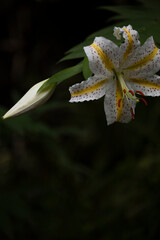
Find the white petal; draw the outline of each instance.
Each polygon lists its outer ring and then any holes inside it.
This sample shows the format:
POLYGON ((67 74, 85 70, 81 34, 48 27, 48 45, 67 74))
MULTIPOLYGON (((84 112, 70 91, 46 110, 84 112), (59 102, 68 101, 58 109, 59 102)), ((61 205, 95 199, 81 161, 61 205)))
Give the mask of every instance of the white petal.
POLYGON ((155 44, 153 38, 154 37, 149 37, 145 42, 143 45, 144 46, 139 46, 134 52, 131 57, 130 57, 126 60, 125 65, 126 68, 131 66, 131 65, 136 63, 137 62, 141 59, 142 59, 152 52, 155 46, 155 44))
POLYGON ((119 121, 119 122, 123 123, 127 123, 131 121, 133 119, 132 114, 135 115, 135 113, 136 101, 131 99, 132 98, 128 98, 128 100, 126 96, 123 100, 123 109, 121 117, 119 121), (130 112, 133 111, 133 113, 130 112))
POLYGON ((129 57, 133 54, 135 50, 140 44, 139 39, 138 41, 139 36, 138 32, 134 30, 133 30, 131 25, 127 25, 129 26, 124 26, 123 28, 115 27, 114 30, 114 35, 119 41, 121 34, 122 34, 125 41, 121 44, 120 49, 120 60, 122 67, 123 65, 127 59, 129 57))
POLYGON ((117 81, 113 80, 108 83, 110 84, 107 84, 106 93, 104 101, 104 108, 106 116, 107 124, 109 125, 113 123, 117 120, 117 115, 116 98, 116 82, 117 81))
POLYGON ((154 42, 153 37, 149 37, 142 47, 139 47, 132 56, 125 64, 126 74, 126 76, 131 77, 143 77, 150 76, 154 74, 160 70, 160 50, 156 47, 154 42))
POLYGON ((98 76, 109 77, 112 75, 112 72, 107 69, 105 65, 105 59, 102 59, 105 58, 105 53, 104 55, 102 50, 102 53, 103 54, 99 53, 101 50, 100 48, 100 51, 98 51, 92 46, 94 45, 89 45, 91 46, 84 47, 84 50, 87 56, 89 61, 89 65, 91 70, 94 74, 98 76), (101 56, 102 55, 103 55, 103 57, 101 56))
POLYGON ((3 116, 3 120, 4 119, 17 116, 29 111, 30 110, 37 107, 38 106, 47 101, 52 94, 55 88, 55 84, 52 85, 52 87, 48 87, 40 92, 36 92, 40 89, 40 87, 49 79, 42 81, 33 86, 16 104, 3 116))
POLYGON ((117 68, 119 67, 119 48, 116 44, 109 40, 103 37, 96 37, 94 41, 94 43, 100 47, 103 51, 110 59, 113 63, 114 67, 117 68))
POLYGON ((146 96, 160 96, 160 76, 156 75, 152 76, 150 76, 146 78, 135 78, 129 79, 130 83, 130 84, 134 90, 135 91, 140 91, 146 96))
POLYGON ((116 81, 110 81, 107 87, 104 103, 104 108, 108 125, 113 124, 111 123, 118 122, 127 123, 132 119, 132 115, 134 115, 135 111, 136 101, 129 98, 129 96, 127 99, 127 96, 123 98, 123 94, 121 88, 116 81), (119 102, 120 98, 121 100, 120 105, 119 102), (133 114, 130 112, 133 111, 133 114), (132 111, 131 109, 132 107, 132 111))
POLYGON ((80 83, 74 85, 69 88, 70 94, 71 92, 71 97, 70 102, 81 102, 85 101, 94 100, 98 99, 104 96, 106 91, 106 87, 108 80, 109 79, 104 79, 104 77, 100 77, 95 76, 91 77, 87 80, 80 83))
MULTIPOLYGON (((135 116, 135 110, 136 104, 137 104, 135 96, 132 96, 132 93, 130 98, 127 94, 125 94, 122 102, 122 111, 121 116, 119 120, 119 122, 123 123, 127 123, 131 121, 135 116), (132 99, 132 97, 135 98, 135 99, 132 99)), ((127 88, 133 92, 134 92, 134 88, 133 90, 131 83, 130 85, 130 82, 126 82, 126 84, 127 88)))

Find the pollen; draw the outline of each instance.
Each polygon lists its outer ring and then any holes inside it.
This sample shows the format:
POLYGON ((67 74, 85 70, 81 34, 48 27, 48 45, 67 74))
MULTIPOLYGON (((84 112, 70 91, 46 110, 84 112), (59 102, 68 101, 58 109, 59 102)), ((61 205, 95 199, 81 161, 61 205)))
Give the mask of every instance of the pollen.
POLYGON ((122 99, 119 99, 118 102, 118 106, 120 109, 122 99))
POLYGON ((133 111, 133 108, 130 108, 131 116, 132 114, 132 119, 135 120, 135 115, 133 111))
POLYGON ((134 92, 131 90, 128 91, 133 95, 131 96, 134 96, 134 92))
POLYGON ((139 95, 145 96, 143 92, 141 91, 136 91, 136 93, 141 94, 139 95))
POLYGON ((143 98, 142 97, 140 98, 139 99, 144 102, 145 106, 149 106, 148 105, 147 101, 143 98))

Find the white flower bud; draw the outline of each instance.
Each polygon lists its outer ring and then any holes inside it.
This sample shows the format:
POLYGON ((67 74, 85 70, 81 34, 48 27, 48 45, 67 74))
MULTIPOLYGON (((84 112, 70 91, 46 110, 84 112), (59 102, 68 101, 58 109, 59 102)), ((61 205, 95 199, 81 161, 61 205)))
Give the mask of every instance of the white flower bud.
POLYGON ((37 92, 40 88, 48 79, 46 79, 36 84, 17 102, 2 118, 4 119, 14 117, 22 114, 29 111, 30 110, 37 107, 45 102, 49 99, 53 92, 56 86, 56 83, 53 83, 46 87, 41 91, 37 92))

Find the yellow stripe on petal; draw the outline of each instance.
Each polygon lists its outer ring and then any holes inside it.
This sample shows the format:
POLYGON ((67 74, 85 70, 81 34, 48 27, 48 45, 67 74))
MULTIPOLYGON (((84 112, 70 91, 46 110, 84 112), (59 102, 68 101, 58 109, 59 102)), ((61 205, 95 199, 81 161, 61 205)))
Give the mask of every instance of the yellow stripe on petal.
POLYGON ((102 62, 109 71, 112 71, 114 68, 114 66, 111 60, 107 55, 99 46, 94 43, 90 45, 95 49, 99 56, 102 62))
POLYGON ((128 30, 127 28, 123 28, 123 30, 127 33, 128 39, 128 45, 126 50, 123 56, 123 60, 125 61, 126 60, 128 56, 131 52, 133 48, 133 39, 131 34, 128 30))
POLYGON ((153 89, 155 89, 160 90, 160 85, 156 84, 158 83, 150 82, 148 81, 143 79, 137 78, 133 79, 135 78, 131 78, 127 80, 133 83, 138 84, 139 84, 139 85, 153 89))
POLYGON ((147 64, 149 63, 147 62, 149 62, 154 58, 158 51, 158 48, 155 46, 154 50, 148 55, 143 58, 132 65, 129 67, 125 69, 128 70, 134 70, 138 68, 140 68, 147 64))
POLYGON ((116 103, 117 113, 117 117, 116 121, 118 122, 120 119, 122 115, 123 107, 123 95, 121 86, 119 82, 120 81, 117 81, 116 96, 116 103))
POLYGON ((71 97, 79 96, 85 94, 96 91, 97 90, 102 86, 109 80, 107 79, 105 79, 93 85, 81 90, 71 93, 71 97))

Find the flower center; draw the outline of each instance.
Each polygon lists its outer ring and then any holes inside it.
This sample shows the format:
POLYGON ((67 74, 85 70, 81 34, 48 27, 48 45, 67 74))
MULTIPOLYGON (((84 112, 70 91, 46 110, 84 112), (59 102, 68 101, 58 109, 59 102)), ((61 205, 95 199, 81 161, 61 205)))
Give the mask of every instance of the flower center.
POLYGON ((131 105, 130 100, 132 100, 136 102, 136 103, 140 101, 143 101, 146 106, 148 105, 146 101, 142 96, 144 96, 143 92, 139 91, 132 92, 134 91, 130 89, 129 89, 126 84, 124 80, 124 79, 123 75, 124 76, 123 72, 116 72, 114 69, 113 71, 117 81, 119 81, 121 87, 122 93, 122 98, 118 99, 118 107, 120 107, 122 103, 123 105, 124 103, 124 99, 125 97, 130 107, 130 111, 133 119, 135 119, 134 111, 132 106, 131 105), (142 97, 137 97, 136 94, 142 95, 140 96, 142 97))

